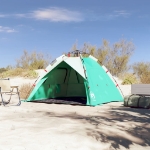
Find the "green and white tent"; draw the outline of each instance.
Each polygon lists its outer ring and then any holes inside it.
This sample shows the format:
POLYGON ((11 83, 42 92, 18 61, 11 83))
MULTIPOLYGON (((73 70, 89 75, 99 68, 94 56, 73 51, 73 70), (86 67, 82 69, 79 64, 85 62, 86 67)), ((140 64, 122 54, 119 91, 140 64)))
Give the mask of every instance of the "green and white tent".
MULTIPOLYGON (((93 106, 114 101, 123 101, 123 96, 120 89, 118 85, 111 75, 104 66, 102 66, 99 64, 97 59, 92 56, 85 57, 83 58, 81 54, 77 57, 71 57, 67 55, 62 55, 53 61, 43 72, 38 79, 35 84, 35 86, 31 93, 27 99, 28 102, 35 101, 40 101, 50 99, 59 99, 57 100, 64 98, 82 98, 87 101, 84 103, 87 105, 93 106)), ((82 104, 82 99, 80 99, 80 100, 82 104)))

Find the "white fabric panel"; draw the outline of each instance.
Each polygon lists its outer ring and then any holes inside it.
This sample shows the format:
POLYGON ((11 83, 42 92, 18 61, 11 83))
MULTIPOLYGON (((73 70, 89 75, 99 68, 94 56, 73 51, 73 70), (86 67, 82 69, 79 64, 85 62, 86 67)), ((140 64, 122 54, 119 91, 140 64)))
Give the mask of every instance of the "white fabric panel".
POLYGON ((80 57, 68 57, 68 59, 63 60, 76 71, 84 78, 86 79, 85 76, 83 67, 80 57))

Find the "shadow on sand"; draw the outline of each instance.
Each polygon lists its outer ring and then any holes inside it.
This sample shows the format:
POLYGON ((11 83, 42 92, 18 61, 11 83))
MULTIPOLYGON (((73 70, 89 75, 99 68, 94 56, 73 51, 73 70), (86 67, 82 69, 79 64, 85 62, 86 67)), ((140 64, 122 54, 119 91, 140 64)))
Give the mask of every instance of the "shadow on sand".
MULTIPOLYGON (((77 113, 58 114, 51 112, 44 112, 44 114, 50 117, 67 118, 75 120, 80 122, 83 123, 84 128, 87 135, 93 138, 98 141, 100 141, 104 143, 111 143, 111 149, 116 149, 120 147, 121 146, 126 147, 124 148, 129 149, 131 145, 135 143, 136 144, 143 146, 143 150, 145 146, 150 146, 150 110, 146 109, 143 109, 129 108, 121 106, 122 107, 111 107, 105 111, 105 110, 101 111, 101 109, 98 109, 97 113, 95 115, 91 115, 85 116, 87 115, 81 115, 77 113), (90 127, 86 128, 86 124, 90 124, 90 127)), ((37 113, 43 113, 42 111, 38 111, 37 113)))

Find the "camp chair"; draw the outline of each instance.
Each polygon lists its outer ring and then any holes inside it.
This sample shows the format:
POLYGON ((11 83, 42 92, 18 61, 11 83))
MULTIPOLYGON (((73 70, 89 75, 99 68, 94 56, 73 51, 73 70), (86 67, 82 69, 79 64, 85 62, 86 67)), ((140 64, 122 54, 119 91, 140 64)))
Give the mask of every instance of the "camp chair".
POLYGON ((19 106, 21 104, 20 97, 18 89, 18 86, 10 86, 10 79, 9 78, 7 79, 0 79, 0 93, 2 101, 2 103, 4 106, 8 104, 10 102, 12 95, 16 95, 17 93, 19 100, 19 101, 17 105, 15 106, 19 106), (9 95, 9 98, 6 102, 5 99, 4 101, 3 94, 8 95, 9 95), (16 89, 16 91, 13 90, 16 89))

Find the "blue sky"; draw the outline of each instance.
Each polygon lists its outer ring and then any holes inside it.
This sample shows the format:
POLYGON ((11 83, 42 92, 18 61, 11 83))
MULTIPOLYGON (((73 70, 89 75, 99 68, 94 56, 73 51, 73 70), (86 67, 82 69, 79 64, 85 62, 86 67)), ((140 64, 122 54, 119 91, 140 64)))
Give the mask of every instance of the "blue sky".
POLYGON ((78 42, 78 49, 82 48, 82 47, 85 42, 100 47, 103 39, 106 39, 112 44, 118 41, 123 38, 134 43, 135 47, 134 55, 132 57, 130 63, 138 61, 150 61, 150 0, 77 0, 73 1, 69 0, 0 0, 0 67, 5 67, 9 65, 13 65, 17 62, 15 60, 21 56, 24 50, 42 52, 46 54, 50 54, 54 58, 60 56, 64 52, 68 52, 71 48, 74 43, 78 42))

